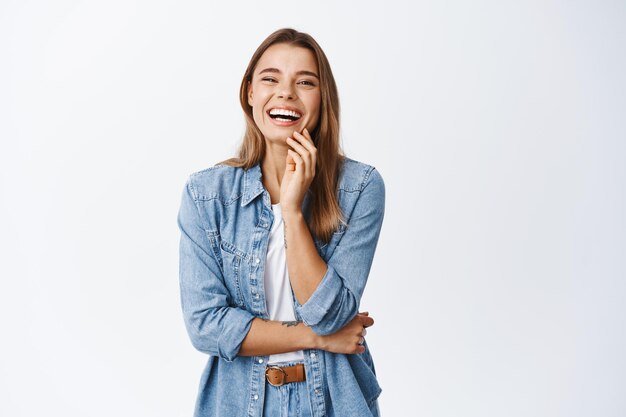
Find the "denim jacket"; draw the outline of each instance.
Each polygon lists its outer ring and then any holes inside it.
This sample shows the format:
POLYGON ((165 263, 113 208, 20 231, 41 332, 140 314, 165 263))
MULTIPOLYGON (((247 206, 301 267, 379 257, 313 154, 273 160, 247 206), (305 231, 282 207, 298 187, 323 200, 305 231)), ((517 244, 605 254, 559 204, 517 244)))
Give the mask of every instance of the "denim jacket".
MULTIPOLYGON (((189 175, 185 185, 177 221, 181 232, 179 260, 180 296, 185 326, 193 346, 209 356, 201 377, 194 416, 262 417, 265 385, 264 372, 269 356, 238 356, 241 343, 247 334, 255 317, 268 319, 264 289, 264 267, 269 235, 274 218, 269 194, 262 183, 262 173, 259 163, 248 170, 219 164, 189 175)), ((318 253, 327 264, 327 271, 311 297, 302 305, 293 297, 296 319, 302 321, 319 335, 328 335, 340 330, 357 314, 375 252, 384 216, 385 188, 382 177, 374 167, 346 157, 339 174, 338 200, 347 224, 337 228, 327 244, 312 236, 318 253)), ((370 351, 365 341, 365 352, 361 354, 338 354, 316 349, 304 349, 307 387, 314 417, 362 417, 379 415, 377 398, 381 392, 370 351)), ((308 221, 309 190, 303 198, 303 214, 308 221)))

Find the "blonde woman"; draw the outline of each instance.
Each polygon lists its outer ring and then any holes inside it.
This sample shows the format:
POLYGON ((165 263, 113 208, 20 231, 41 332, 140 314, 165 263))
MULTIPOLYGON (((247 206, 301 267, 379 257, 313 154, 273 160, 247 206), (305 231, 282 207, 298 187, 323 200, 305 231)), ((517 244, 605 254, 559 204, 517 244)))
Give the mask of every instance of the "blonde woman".
POLYGON ((379 416, 377 399, 381 391, 365 336, 374 319, 358 310, 374 256, 384 216, 385 187, 380 173, 372 166, 346 157, 339 147, 339 105, 337 89, 328 60, 317 42, 309 35, 286 27, 271 34, 254 52, 241 83, 240 99, 246 120, 246 131, 237 156, 190 175, 185 185, 178 217, 180 231, 180 292, 185 326, 195 348, 210 355, 200 381, 194 416, 272 416, 379 416))

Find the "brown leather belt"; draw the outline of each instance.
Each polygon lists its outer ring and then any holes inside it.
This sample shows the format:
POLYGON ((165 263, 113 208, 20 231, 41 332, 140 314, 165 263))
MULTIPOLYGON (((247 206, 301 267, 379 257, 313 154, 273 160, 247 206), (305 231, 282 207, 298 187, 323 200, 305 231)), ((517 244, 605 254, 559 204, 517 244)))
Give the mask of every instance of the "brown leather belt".
POLYGON ((281 367, 273 365, 269 365, 266 369, 265 376, 266 374, 266 379, 272 386, 281 386, 287 383, 296 382, 301 382, 306 380, 304 364, 300 363, 295 365, 287 367, 281 367))

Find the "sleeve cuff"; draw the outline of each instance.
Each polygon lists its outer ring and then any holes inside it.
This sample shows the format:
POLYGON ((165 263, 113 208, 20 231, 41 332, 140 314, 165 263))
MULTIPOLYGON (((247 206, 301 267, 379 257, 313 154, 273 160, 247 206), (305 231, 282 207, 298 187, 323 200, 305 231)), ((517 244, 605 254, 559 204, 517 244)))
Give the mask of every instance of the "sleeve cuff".
POLYGON ((217 343, 217 349, 220 357, 229 362, 231 362, 237 357, 240 347, 248 332, 255 317, 249 312, 245 310, 237 308, 231 308, 227 315, 229 317, 224 317, 222 321, 222 328, 217 343))
POLYGON ((337 274, 335 269, 329 264, 327 264, 327 271, 316 289, 308 300, 302 305, 296 302, 296 308, 304 323, 309 327, 314 326, 320 323, 335 303, 336 298, 340 295, 343 285, 341 278, 337 274))

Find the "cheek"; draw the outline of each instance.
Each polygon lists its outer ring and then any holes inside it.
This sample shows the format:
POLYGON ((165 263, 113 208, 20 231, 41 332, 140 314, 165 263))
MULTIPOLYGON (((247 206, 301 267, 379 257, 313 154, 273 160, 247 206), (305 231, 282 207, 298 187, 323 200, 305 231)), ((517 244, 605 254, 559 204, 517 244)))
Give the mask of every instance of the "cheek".
POLYGON ((253 114, 258 117, 258 116, 262 116, 262 112, 263 110, 261 106, 258 104, 256 102, 253 108, 253 114))
POLYGON ((318 116, 321 110, 321 100, 318 94, 317 96, 315 96, 309 97, 308 103, 307 107, 309 111, 312 116, 318 116))

